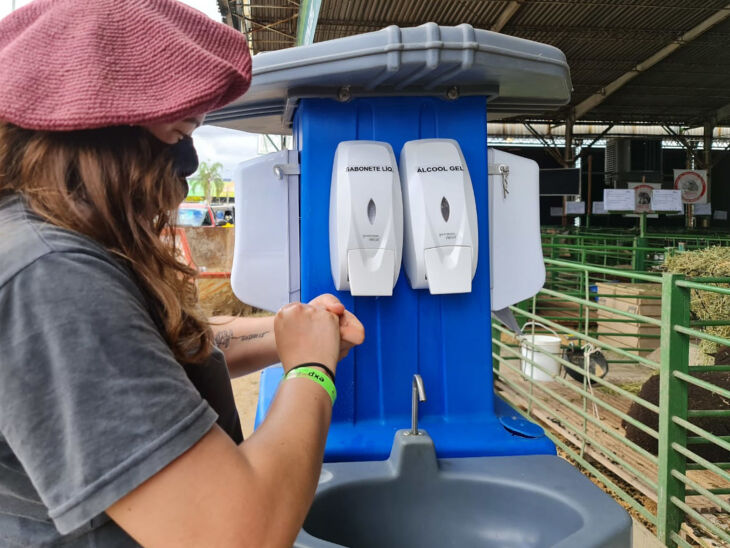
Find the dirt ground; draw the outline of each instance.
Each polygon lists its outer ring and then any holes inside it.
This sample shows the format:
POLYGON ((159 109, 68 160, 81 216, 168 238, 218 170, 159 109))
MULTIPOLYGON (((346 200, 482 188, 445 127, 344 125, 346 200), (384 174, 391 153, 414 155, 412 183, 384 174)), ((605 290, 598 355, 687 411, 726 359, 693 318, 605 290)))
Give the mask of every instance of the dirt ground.
MULTIPOLYGON (((234 239, 234 232, 231 228, 215 227, 185 227, 185 234, 193 261, 205 273, 197 282, 201 306, 208 316, 226 315, 237 316, 262 314, 239 300, 233 294, 228 277, 205 277, 211 273, 230 273, 233 259, 234 239)), ((241 420, 243 433, 246 438, 253 432, 258 395, 260 373, 256 373, 232 380, 235 401, 241 420)))
POLYGON ((235 401, 241 420, 243 433, 245 438, 249 437, 253 431, 259 388, 259 383, 260 373, 256 373, 234 379, 232 383, 235 401))

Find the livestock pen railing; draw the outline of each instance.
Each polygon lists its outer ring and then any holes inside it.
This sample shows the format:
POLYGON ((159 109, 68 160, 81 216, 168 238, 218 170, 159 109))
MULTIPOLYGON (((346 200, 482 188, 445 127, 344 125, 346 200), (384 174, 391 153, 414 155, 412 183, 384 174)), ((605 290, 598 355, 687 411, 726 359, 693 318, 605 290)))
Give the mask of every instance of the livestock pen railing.
POLYGON ((642 271, 662 262, 667 249, 649 243, 646 238, 629 234, 598 234, 547 232, 543 232, 542 237, 543 256, 554 259, 567 260, 604 266, 624 266, 636 270, 642 271))
POLYGON ((609 267, 614 266, 640 271, 649 270, 664 260, 665 254, 674 250, 687 251, 707 248, 713 246, 730 247, 730 235, 723 233, 700 233, 650 232, 645 229, 612 230, 562 229, 543 227, 542 235, 543 255, 548 258, 586 263, 609 267))
POLYGON ((671 273, 656 275, 546 258, 548 277, 556 270, 582 277, 581 291, 545 288, 526 305, 511 308, 520 323, 531 322, 520 340, 496 322, 493 327, 493 366, 496 390, 521 414, 541 423, 556 445, 652 530, 668 546, 692 547, 730 544, 730 431, 726 430, 730 420, 730 365, 713 365, 730 363, 730 278, 690 279, 671 273), (729 300, 722 315, 710 319, 693 311, 709 297, 729 300), (554 353, 532 342, 535 332, 561 338, 563 351, 554 353), (545 300, 571 304, 574 314, 563 317, 544 313, 545 300), (605 282, 610 279, 634 282, 611 285, 605 282), (708 354, 707 344, 714 344, 714 358, 708 354))

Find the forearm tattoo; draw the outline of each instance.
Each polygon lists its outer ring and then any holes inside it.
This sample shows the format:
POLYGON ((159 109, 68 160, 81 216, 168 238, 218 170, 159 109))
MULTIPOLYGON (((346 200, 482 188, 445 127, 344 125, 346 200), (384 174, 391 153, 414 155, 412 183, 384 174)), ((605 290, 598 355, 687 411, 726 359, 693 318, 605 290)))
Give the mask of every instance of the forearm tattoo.
POLYGON ((224 350, 229 348, 233 342, 238 341, 243 342, 263 338, 270 331, 266 331, 258 333, 247 334, 239 336, 234 336, 232 330, 228 329, 223 329, 215 334, 214 339, 215 345, 220 349, 224 350))

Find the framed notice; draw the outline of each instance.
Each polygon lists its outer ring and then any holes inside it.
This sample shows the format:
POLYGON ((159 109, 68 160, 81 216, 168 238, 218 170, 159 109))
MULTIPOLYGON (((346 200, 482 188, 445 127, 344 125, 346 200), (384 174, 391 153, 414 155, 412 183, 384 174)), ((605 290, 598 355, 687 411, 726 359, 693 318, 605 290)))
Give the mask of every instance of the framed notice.
POLYGON ((674 169, 674 188, 682 191, 682 199, 685 204, 707 203, 707 193, 708 189, 707 178, 707 170, 682 170, 674 169))
POLYGON ((651 204, 653 191, 656 190, 661 189, 661 183, 655 183, 636 182, 627 184, 628 188, 634 190, 635 194, 635 202, 634 213, 648 213, 652 212, 651 204))
POLYGON ((579 202, 568 201, 566 204, 566 215, 580 215, 585 214, 585 202, 579 202))
POLYGON ((633 189, 604 189, 604 207, 606 211, 634 211, 635 203, 635 193, 633 189))
POLYGON ((682 202, 681 191, 677 190, 668 190, 656 189, 652 191, 651 206, 651 210, 659 212, 684 212, 684 205, 682 202))

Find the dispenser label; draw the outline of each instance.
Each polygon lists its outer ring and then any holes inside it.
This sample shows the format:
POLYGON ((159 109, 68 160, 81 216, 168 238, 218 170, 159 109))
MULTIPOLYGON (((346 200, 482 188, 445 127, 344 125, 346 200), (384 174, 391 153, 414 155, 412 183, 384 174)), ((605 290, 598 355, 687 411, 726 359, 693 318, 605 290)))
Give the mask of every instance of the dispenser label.
POLYGON ((450 241, 456 240, 457 236, 457 232, 441 232, 440 234, 439 232, 439 237, 441 240, 450 241))
POLYGON ((345 171, 346 172, 393 172, 393 167, 386 165, 354 165, 352 166, 346 166, 345 171))
POLYGON ((372 243, 379 243, 381 239, 381 236, 377 234, 362 234, 361 236, 363 240, 372 243))
POLYGON ((419 173, 450 172, 463 172, 464 170, 463 166, 459 165, 451 165, 447 166, 435 166, 417 167, 416 172, 419 173))

